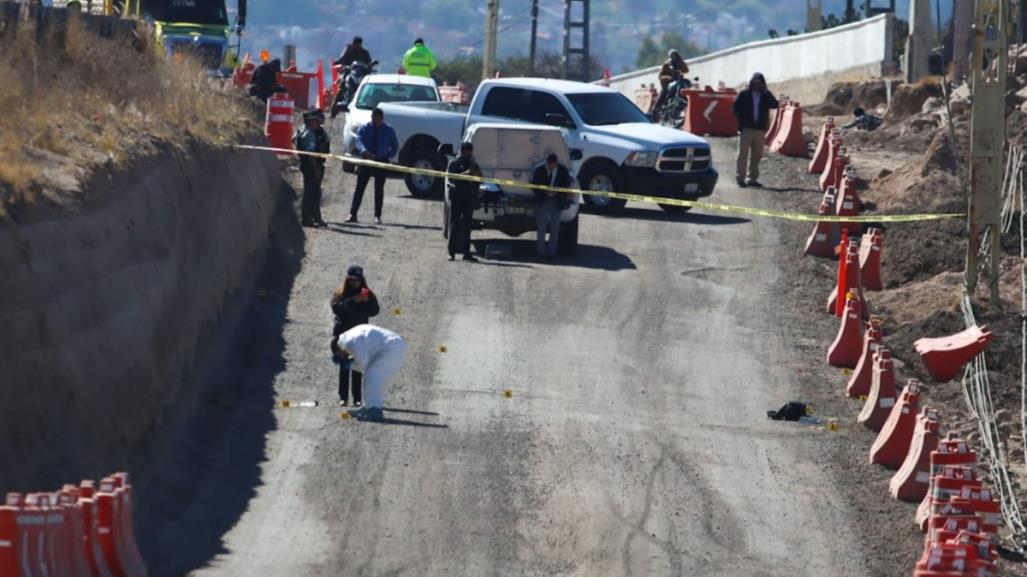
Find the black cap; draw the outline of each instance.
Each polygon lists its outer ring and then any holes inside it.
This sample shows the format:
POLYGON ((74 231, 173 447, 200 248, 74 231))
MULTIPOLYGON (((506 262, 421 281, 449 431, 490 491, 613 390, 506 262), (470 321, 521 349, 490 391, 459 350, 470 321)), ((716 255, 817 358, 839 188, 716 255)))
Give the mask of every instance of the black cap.
POLYGON ((468 141, 469 142, 465 142, 461 143, 460 148, 461 151, 466 151, 470 150, 473 151, 473 147, 474 148, 472 143, 468 141))
POLYGON ((762 84, 766 84, 765 78, 763 74, 759 72, 757 72, 753 74, 749 83, 757 81, 764 83, 762 84))
POLYGON ((358 36, 354 36, 352 42, 354 44, 362 44, 363 40, 362 37, 358 36))
POLYGON ((416 38, 414 42, 415 45, 420 44, 424 44, 424 42, 423 38, 416 38))
POLYGON ((347 269, 347 276, 349 276, 363 280, 364 278, 364 273, 362 267, 355 264, 351 264, 347 269))
POLYGON ((322 122, 324 121, 324 112, 320 109, 313 109, 303 114, 303 121, 316 120, 322 122))
POLYGON ((546 158, 546 162, 549 163, 554 163, 558 162, 558 156, 554 153, 549 153, 546 158))

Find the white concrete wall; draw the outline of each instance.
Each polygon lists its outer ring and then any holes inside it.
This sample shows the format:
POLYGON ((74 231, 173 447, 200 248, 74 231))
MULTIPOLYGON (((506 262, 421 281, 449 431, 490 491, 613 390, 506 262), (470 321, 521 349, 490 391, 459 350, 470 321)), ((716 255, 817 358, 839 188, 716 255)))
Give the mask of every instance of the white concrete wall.
MULTIPOLYGON (((883 14, 869 19, 826 30, 793 36, 748 43, 688 60, 691 77, 698 76, 702 84, 715 86, 722 81, 729 87, 740 87, 747 83, 753 72, 762 72, 772 87, 788 82, 840 75, 847 76, 879 76, 894 54, 892 38, 893 15, 883 14)), ((610 86, 629 96, 642 84, 657 83, 658 66, 612 77, 610 86)), ((793 97, 809 99, 803 95, 793 94, 793 97)))

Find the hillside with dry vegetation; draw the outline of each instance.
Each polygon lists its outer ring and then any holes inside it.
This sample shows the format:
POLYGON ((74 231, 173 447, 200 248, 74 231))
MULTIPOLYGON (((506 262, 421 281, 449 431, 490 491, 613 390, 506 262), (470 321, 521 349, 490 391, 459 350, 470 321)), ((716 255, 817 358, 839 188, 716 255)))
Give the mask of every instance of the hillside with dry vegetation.
POLYGON ((128 40, 103 39, 90 33, 74 18, 59 29, 38 33, 29 24, 0 30, 0 220, 17 220, 74 206, 88 199, 89 184, 92 179, 172 148, 186 151, 191 144, 202 143, 226 147, 259 131, 260 110, 221 80, 209 79, 201 69, 189 62, 170 62, 128 40))

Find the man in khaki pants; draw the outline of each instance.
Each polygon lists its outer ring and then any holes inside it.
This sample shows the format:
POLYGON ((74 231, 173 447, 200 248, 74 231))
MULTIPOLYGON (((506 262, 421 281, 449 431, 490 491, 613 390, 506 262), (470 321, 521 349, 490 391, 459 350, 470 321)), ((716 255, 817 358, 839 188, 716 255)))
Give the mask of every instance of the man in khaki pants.
POLYGON ((765 79, 762 73, 756 72, 752 77, 747 88, 739 93, 733 105, 733 111, 738 121, 740 133, 736 163, 736 182, 741 187, 751 186, 756 187, 762 186, 758 180, 759 174, 759 163, 763 154, 766 133, 769 123, 769 109, 778 109, 778 101, 767 88, 765 79))

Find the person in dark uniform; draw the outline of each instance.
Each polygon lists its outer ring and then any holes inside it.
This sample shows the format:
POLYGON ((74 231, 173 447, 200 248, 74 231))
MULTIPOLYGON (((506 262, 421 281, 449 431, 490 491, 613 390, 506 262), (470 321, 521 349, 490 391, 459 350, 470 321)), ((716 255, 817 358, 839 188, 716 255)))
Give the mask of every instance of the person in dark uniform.
MULTIPOLYGON (((303 226, 314 227, 326 227, 321 215, 320 207, 325 166, 325 159, 307 155, 300 155, 300 168, 304 182, 304 189, 301 207, 301 220, 303 226)), ((294 137, 294 144, 297 151, 320 153, 326 154, 330 152, 330 140, 322 125, 324 117, 320 110, 314 110, 304 114, 304 127, 297 131, 294 137)))
MULTIPOLYGON (((450 260, 454 260, 457 253, 463 254, 463 259, 467 261, 477 260, 470 253, 471 247, 470 240, 478 186, 477 182, 453 179, 448 181, 449 193, 449 218, 450 226, 448 248, 450 260)), ((473 143, 465 142, 460 145, 460 155, 449 163, 447 171, 452 174, 459 174, 481 176, 481 170, 473 158, 473 143)))
POLYGON ((363 47, 363 39, 359 36, 355 36, 350 44, 346 46, 339 58, 333 63, 337 65, 348 66, 356 62, 360 62, 366 64, 370 64, 372 60, 368 50, 363 47))
MULTIPOLYGON (((370 318, 378 315, 380 311, 378 299, 368 286, 361 266, 351 265, 347 270, 346 278, 333 294, 330 303, 334 315, 333 342, 343 333, 356 326, 368 323, 370 318)), ((347 364, 341 364, 338 384, 339 406, 345 406, 349 404, 351 389, 354 407, 362 407, 362 374, 354 370, 347 364)))

